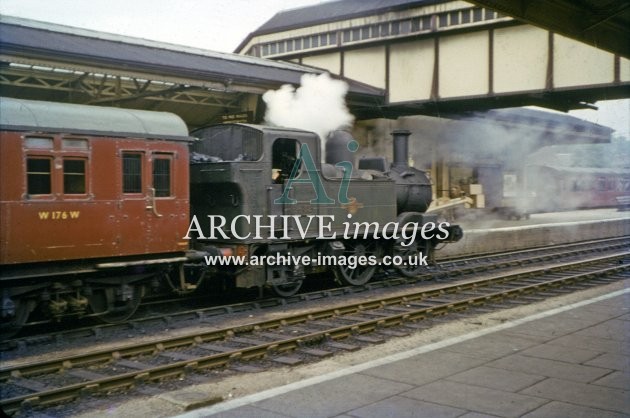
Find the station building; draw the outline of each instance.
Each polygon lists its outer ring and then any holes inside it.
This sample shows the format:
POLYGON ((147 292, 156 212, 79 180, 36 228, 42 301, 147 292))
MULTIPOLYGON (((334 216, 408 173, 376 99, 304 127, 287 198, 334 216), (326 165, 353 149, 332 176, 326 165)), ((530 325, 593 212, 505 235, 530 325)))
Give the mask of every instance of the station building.
POLYGON ((403 128, 411 130, 411 154, 415 166, 431 171, 436 198, 448 199, 470 192, 470 184, 480 184, 485 193, 473 196, 476 207, 499 207, 508 204, 523 181, 523 161, 525 156, 545 145, 610 142, 612 130, 564 114, 519 108, 533 105, 564 111, 582 107, 601 98, 627 97, 630 78, 630 61, 619 51, 608 51, 532 25, 487 7, 459 0, 426 0, 362 1, 347 0, 330 2, 280 12, 248 36, 236 49, 237 53, 316 67, 385 90, 385 98, 377 118, 364 117, 355 124, 353 132, 369 155, 390 155, 390 130, 403 128))
MULTIPOLYGON (((4 16, 0 24, 0 89, 3 96, 31 99, 173 112, 182 117, 190 129, 225 122, 264 122, 265 110, 262 94, 286 84, 299 85, 302 75, 329 73, 348 84, 347 105, 355 120, 353 133, 362 145, 358 157, 379 154, 391 158, 390 131, 399 127, 412 131, 410 150, 414 166, 431 171, 435 197, 446 200, 471 192, 469 185, 481 184, 483 192, 475 195, 475 206, 502 206, 504 195, 514 189, 504 185, 521 181, 523 155, 549 144, 610 142, 612 130, 565 115, 520 108, 535 105, 563 111, 586 107, 597 100, 630 97, 630 62, 624 52, 604 50, 512 18, 493 9, 458 0, 342 0, 280 12, 245 38, 234 55, 4 16)), ((602 22, 616 24, 614 16, 602 22)))

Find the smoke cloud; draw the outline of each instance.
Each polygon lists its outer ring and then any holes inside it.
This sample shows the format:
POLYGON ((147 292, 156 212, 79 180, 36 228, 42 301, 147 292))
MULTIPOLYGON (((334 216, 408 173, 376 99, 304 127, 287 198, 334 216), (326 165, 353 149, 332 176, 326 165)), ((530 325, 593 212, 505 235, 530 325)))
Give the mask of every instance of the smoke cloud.
POLYGON ((342 81, 332 79, 328 73, 318 75, 312 74, 304 74, 301 79, 301 86, 296 89, 290 85, 284 85, 276 91, 269 90, 262 96, 267 106, 265 120, 268 124, 312 131, 318 134, 324 140, 328 133, 334 130, 351 126, 354 118, 349 112, 345 102, 345 96, 348 90, 347 84, 342 81))

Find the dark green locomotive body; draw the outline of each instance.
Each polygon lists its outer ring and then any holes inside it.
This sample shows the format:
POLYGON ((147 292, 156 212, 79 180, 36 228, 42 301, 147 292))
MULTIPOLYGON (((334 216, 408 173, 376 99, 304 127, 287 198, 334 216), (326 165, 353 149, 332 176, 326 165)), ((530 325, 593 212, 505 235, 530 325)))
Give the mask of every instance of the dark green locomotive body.
MULTIPOLYGON (((319 137, 313 132, 256 125, 230 124, 204 128, 193 133, 199 139, 192 147, 190 173, 192 229, 196 249, 218 256, 237 256, 246 257, 277 254, 309 257, 312 262, 282 266, 274 265, 222 266, 219 270, 234 275, 238 287, 271 285, 277 290, 296 288, 308 273, 326 269, 318 256, 327 255, 336 257, 344 255, 371 256, 379 260, 401 242, 383 237, 391 237, 397 220, 400 216, 419 224, 433 223, 437 229, 437 216, 411 212, 399 204, 410 201, 401 195, 401 187, 413 189, 411 209, 429 207, 431 196, 431 184, 427 177, 418 176, 421 172, 410 167, 406 170, 392 166, 391 174, 387 168, 359 170, 350 159, 353 149, 352 138, 331 139, 331 147, 342 147, 346 153, 327 152, 327 163, 322 162, 322 149, 319 137)), ((361 282, 376 269, 371 267, 364 272, 346 271, 341 280, 351 283, 361 282)), ((419 243, 426 253, 431 252, 434 241, 419 243)))

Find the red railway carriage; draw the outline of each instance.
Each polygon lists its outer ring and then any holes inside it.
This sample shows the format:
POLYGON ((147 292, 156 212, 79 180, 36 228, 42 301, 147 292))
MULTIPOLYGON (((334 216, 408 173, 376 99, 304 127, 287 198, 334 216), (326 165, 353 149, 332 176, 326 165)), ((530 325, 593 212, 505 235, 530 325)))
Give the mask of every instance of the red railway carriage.
POLYGON ((589 208, 610 207, 619 206, 617 198, 630 195, 630 170, 622 168, 568 167, 541 165, 530 165, 525 168, 525 178, 527 191, 536 198, 530 204, 531 209, 541 211, 571 210, 589 208))
POLYGON ((183 121, 174 114, 1 98, 0 103, 0 263, 4 285, 11 284, 11 294, 3 294, 3 318, 11 318, 19 314, 18 305, 24 305, 25 300, 47 299, 53 290, 67 303, 47 307, 60 315, 67 313, 67 307, 77 305, 82 309, 88 304, 103 312, 111 311, 116 302, 127 303, 134 293, 133 283, 140 277, 146 277, 160 265, 170 265, 183 257, 189 243, 183 239, 189 223, 188 151, 188 131, 183 121), (74 279, 74 285, 67 285, 64 279, 74 279), (130 269, 143 274, 132 275, 130 269), (146 265, 154 266, 149 272, 146 265))

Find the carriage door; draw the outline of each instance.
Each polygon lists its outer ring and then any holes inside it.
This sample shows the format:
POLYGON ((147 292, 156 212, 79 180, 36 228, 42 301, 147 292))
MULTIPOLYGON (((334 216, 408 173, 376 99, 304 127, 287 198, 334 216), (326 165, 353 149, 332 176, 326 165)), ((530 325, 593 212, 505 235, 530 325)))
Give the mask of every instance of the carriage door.
POLYGON ((176 155, 174 152, 155 152, 147 149, 141 150, 121 150, 122 164, 122 181, 121 212, 119 230, 119 242, 121 252, 127 254, 154 253, 164 253, 182 250, 176 246, 181 239, 181 222, 180 217, 182 201, 176 195, 174 185, 174 171, 176 155))

